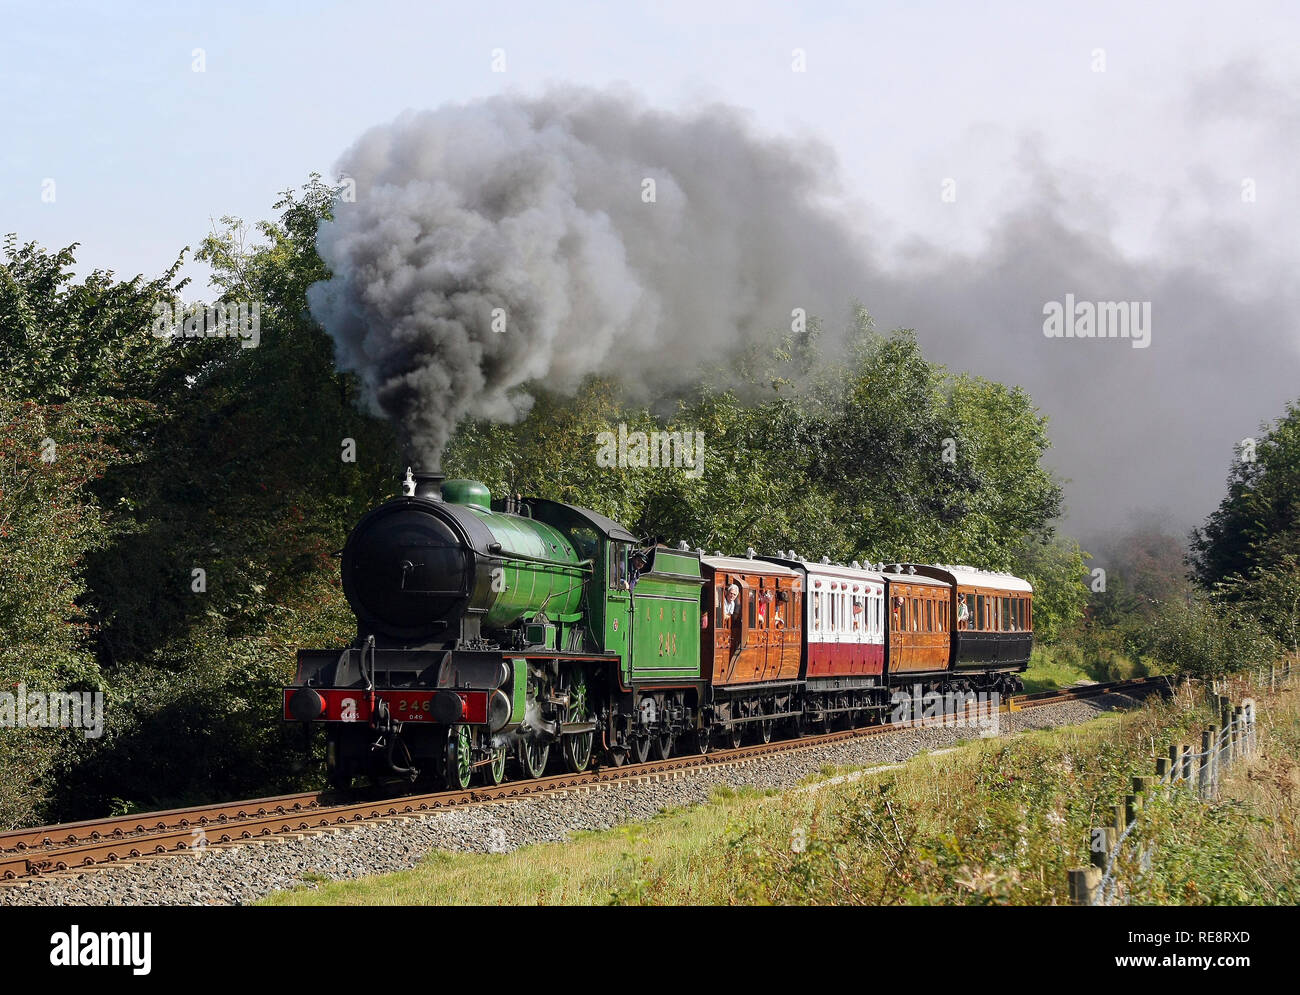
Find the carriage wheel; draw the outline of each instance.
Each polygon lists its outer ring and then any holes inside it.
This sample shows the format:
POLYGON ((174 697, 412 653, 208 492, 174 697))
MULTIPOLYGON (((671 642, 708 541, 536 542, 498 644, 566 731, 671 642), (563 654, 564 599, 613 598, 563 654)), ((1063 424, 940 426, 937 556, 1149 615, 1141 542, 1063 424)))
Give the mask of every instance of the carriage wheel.
POLYGON ((652 738, 653 752, 656 758, 662 760, 668 760, 672 755, 673 750, 674 736, 670 733, 664 733, 652 738))
POLYGON ((645 763, 650 759, 652 738, 648 735, 638 735, 632 737, 631 744, 631 758, 637 763, 645 763))

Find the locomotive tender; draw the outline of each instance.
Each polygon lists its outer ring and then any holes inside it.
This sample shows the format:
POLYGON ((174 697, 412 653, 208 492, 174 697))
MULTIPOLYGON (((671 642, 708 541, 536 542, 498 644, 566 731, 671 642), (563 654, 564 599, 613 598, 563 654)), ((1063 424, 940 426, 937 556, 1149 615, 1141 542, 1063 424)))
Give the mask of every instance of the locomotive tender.
POLYGON ((595 512, 542 498, 492 500, 482 483, 408 471, 407 493, 372 510, 357 523, 342 552, 342 584, 359 626, 354 643, 345 649, 300 649, 294 686, 284 689, 284 719, 325 727, 328 772, 333 785, 346 786, 358 775, 425 775, 450 787, 467 788, 476 773, 490 784, 506 779, 508 763, 523 777, 540 777, 557 752, 568 770, 666 757, 678 749, 705 752, 719 742, 739 745, 750 733, 768 742, 778 729, 793 733, 882 720, 900 692, 1014 692, 1032 648, 1032 587, 1019 578, 962 567, 898 564, 876 568, 807 561, 795 555, 729 557, 658 545, 642 549, 628 529, 595 512))

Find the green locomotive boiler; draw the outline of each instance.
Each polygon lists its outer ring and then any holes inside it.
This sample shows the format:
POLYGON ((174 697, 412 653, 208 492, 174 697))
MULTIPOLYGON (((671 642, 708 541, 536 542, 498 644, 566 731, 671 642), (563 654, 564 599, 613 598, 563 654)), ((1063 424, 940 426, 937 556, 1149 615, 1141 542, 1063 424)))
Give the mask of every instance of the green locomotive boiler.
POLYGON ((475 776, 499 784, 512 762, 523 776, 539 777, 558 750, 568 771, 583 771, 598 754, 609 764, 668 752, 676 739, 704 729, 700 659, 701 564, 698 553, 659 546, 638 550, 636 537, 616 522, 589 510, 544 499, 492 499, 481 483, 408 473, 407 493, 374 509, 359 521, 342 551, 342 587, 358 622, 357 637, 346 649, 299 650, 296 680, 284 693, 284 718, 324 726, 330 781, 344 786, 359 774, 424 776, 451 787, 467 787, 475 776))

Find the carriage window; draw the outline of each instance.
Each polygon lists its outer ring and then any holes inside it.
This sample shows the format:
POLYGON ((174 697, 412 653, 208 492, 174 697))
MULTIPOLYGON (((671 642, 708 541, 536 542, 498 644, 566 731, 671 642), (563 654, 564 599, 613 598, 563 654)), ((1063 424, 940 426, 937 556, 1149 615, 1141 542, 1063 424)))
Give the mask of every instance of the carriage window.
POLYGON ((925 631, 933 631, 934 627, 933 620, 933 603, 928 597, 925 601, 925 631))
POLYGON ((752 628, 756 626, 756 604, 755 591, 751 588, 748 592, 748 625, 752 628))
POLYGON ((985 627, 985 604, 986 600, 982 595, 975 598, 977 610, 976 628, 982 631, 985 627))

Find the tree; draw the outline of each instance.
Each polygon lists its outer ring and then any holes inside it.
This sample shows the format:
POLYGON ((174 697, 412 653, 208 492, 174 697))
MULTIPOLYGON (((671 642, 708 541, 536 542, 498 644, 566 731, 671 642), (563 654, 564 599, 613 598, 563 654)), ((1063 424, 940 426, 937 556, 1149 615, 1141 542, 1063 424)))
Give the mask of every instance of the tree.
POLYGON ((1030 582, 1034 588, 1033 619, 1035 638, 1046 643, 1055 642, 1082 619, 1087 596, 1085 555, 1076 542, 1057 539, 1050 541, 1031 540, 1024 543, 1016 554, 1014 572, 1030 582))
POLYGON ((1192 543, 1192 562, 1199 580, 1207 589, 1231 577, 1247 577, 1258 571, 1269 570, 1289 557, 1300 556, 1300 405, 1292 403, 1272 426, 1262 426, 1262 436, 1252 448, 1245 446, 1233 463, 1228 479, 1226 496, 1201 529, 1195 530, 1192 543))

